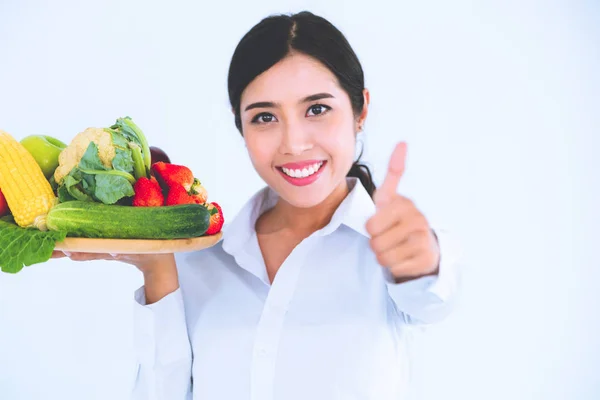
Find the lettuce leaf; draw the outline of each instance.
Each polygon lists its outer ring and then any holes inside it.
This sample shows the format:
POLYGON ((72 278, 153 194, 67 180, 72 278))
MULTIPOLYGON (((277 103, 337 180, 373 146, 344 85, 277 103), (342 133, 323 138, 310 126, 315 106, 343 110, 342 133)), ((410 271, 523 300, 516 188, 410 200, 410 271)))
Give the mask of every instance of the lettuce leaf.
POLYGON ((21 271, 23 267, 45 262, 50 259, 56 243, 62 241, 66 238, 66 232, 49 231, 43 232, 33 228, 22 228, 15 224, 12 220, 12 218, 0 218, 0 268, 3 272, 15 274, 21 271))

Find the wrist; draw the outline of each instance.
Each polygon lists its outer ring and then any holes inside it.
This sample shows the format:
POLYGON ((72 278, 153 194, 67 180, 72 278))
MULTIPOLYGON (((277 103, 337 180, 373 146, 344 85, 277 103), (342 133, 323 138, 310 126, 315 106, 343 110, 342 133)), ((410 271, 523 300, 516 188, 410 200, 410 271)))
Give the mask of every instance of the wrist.
POLYGON ((177 272, 175 260, 173 254, 169 254, 163 256, 163 255, 149 259, 144 262, 137 265, 138 269, 143 273, 145 279, 163 276, 167 275, 171 275, 177 272))
POLYGON ((143 271, 145 289, 146 303, 149 304, 155 303, 179 288, 179 282, 178 275, 175 263, 170 264, 155 264, 147 266, 149 268, 143 271))

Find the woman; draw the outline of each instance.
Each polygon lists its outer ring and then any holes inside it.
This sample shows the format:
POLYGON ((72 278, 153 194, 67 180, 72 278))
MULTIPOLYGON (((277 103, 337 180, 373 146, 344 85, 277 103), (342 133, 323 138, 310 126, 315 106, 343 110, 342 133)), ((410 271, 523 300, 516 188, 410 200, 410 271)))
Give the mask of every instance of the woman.
MULTIPOLYGON (((134 393, 138 399, 350 399, 401 399, 407 385, 406 337, 410 325, 434 323, 449 314, 456 283, 455 262, 442 234, 430 228, 427 221, 411 201, 395 193, 404 168, 405 144, 399 144, 392 156, 384 183, 376 192, 368 168, 355 161, 356 136, 367 118, 369 98, 359 60, 342 34, 326 20, 305 11, 291 16, 275 16, 264 19, 244 36, 233 54, 229 72, 229 94, 236 125, 245 141, 253 165, 267 186, 252 197, 224 230, 224 238, 217 246, 201 251, 174 255, 105 257, 135 264, 144 274, 144 286, 136 292, 136 338, 139 367, 134 393)), ((103 255, 71 254, 74 260, 103 259, 103 255)))

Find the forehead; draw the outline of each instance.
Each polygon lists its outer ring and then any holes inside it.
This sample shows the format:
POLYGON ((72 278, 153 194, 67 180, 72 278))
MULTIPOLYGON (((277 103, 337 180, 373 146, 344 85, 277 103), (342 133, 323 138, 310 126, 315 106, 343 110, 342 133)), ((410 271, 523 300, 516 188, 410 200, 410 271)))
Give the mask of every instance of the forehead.
POLYGON ((327 92, 334 94, 338 93, 342 90, 335 75, 325 66, 316 59, 300 53, 292 53, 253 80, 243 92, 241 102, 245 104, 261 101, 273 101, 282 102, 291 101, 295 102, 299 99, 316 93, 327 92))

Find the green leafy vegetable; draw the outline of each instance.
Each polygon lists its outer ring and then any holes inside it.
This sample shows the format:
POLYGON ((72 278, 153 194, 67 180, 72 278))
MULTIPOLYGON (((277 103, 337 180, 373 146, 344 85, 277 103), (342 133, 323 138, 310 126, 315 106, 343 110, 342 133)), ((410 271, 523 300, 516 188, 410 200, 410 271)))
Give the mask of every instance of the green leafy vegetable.
POLYGON ((104 165, 100 159, 99 152, 98 148, 92 140, 89 144, 83 156, 80 161, 78 166, 80 169, 97 170, 108 170, 104 165))
POLYGON ((138 144, 140 146, 143 156, 143 160, 147 171, 149 171, 151 166, 151 155, 148 142, 146 137, 142 130, 135 124, 129 116, 122 118, 118 118, 115 123, 110 128, 117 131, 127 138, 131 142, 138 144))
POLYGON ((76 200, 73 196, 71 196, 66 185, 62 184, 57 190, 57 194, 59 201, 59 203, 64 203, 64 202, 76 200))
POLYGON ((81 172, 78 168, 74 168, 64 179, 63 183, 67 190, 69 195, 73 198, 77 200, 86 201, 93 201, 92 197, 85 192, 80 184, 83 178, 81 172))
MULTIPOLYGON (((113 164, 119 168, 108 169, 102 164, 96 144, 92 141, 88 146, 78 165, 72 169, 68 175, 64 178, 62 184, 57 191, 60 203, 73 200, 101 202, 105 204, 114 204, 125 197, 130 197, 134 195, 133 185, 137 179, 130 173, 133 169, 132 149, 123 150, 117 148, 113 164)), ((127 141, 122 140, 127 147, 127 141)))
POLYGON ((128 149, 128 140, 122 134, 117 131, 112 129, 107 128, 104 130, 110 133, 111 133, 112 140, 114 148, 115 147, 124 150, 128 149))
POLYGON ((95 193, 96 189, 96 183, 95 176, 93 175, 86 174, 82 174, 82 178, 83 178, 81 182, 84 192, 89 193, 95 193))
POLYGON ((134 193, 133 186, 140 177, 149 177, 151 156, 147 140, 143 132, 129 117, 117 119, 112 126, 98 130, 86 130, 76 137, 69 146, 77 149, 77 154, 82 154, 77 146, 87 146, 83 155, 72 165, 67 175, 61 175, 60 184, 53 187, 61 203, 74 200, 100 202, 107 204, 130 204, 134 193), (111 141, 106 140, 106 134, 110 134, 111 141))
POLYGON ((0 268, 3 272, 15 274, 22 270, 24 266, 29 266, 40 263, 44 263, 50 259, 56 243, 64 240, 66 236, 66 232, 62 231, 40 231, 34 228, 22 228, 15 224, 12 220, 12 218, 0 218, 0 268))
POLYGON ((96 188, 95 195, 103 204, 113 204, 124 197, 132 196, 135 194, 133 187, 129 181, 123 177, 119 176, 104 174, 96 175, 96 188))
POLYGON ((112 162, 113 169, 125 172, 131 172, 134 168, 134 163, 132 157, 131 151, 119 149, 121 148, 116 148, 116 154, 112 162))

